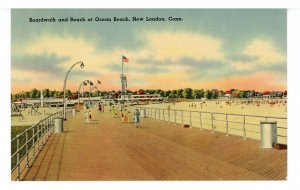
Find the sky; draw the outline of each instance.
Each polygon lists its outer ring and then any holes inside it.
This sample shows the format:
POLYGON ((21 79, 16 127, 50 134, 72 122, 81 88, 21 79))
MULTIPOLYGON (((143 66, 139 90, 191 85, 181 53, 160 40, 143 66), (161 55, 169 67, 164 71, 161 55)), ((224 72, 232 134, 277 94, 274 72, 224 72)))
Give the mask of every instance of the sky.
POLYGON ((67 80, 67 88, 76 92, 82 80, 101 81, 100 90, 121 90, 120 78, 123 54, 129 59, 129 63, 124 63, 124 72, 127 77, 129 90, 148 89, 158 89, 169 90, 183 88, 228 90, 234 88, 245 90, 255 90, 259 91, 272 90, 287 90, 287 14, 286 9, 13 9, 11 16, 11 87, 12 93, 30 90, 34 88, 41 89, 62 90, 65 76, 69 68, 78 61, 83 61, 85 65, 83 69, 77 66, 72 69, 67 80), (36 19, 54 17, 56 22, 29 22, 30 18, 36 19), (96 18, 115 18, 127 18, 131 21, 96 21, 96 18), (154 18, 165 18, 165 21, 145 21, 145 17, 154 18), (70 22, 70 17, 77 18, 85 18, 85 22, 70 22), (180 19, 180 21, 168 21, 169 16, 180 19), (132 17, 144 18, 144 21, 133 21, 132 17), (68 22, 57 22, 60 18, 68 18, 68 22), (92 17, 92 21, 87 20, 92 17))

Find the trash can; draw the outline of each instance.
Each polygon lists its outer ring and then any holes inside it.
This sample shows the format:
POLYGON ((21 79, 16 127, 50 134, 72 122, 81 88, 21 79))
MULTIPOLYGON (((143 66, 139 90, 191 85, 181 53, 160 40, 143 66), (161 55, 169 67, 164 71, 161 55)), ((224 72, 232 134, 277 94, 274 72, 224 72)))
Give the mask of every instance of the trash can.
POLYGON ((142 118, 146 118, 146 109, 140 109, 141 116, 142 118))
POLYGON ((58 117, 54 118, 54 133, 62 133, 63 131, 63 117, 58 117))
POLYGON ((261 121, 260 123, 261 141, 261 148, 272 148, 275 146, 273 145, 277 143, 277 122, 275 121, 272 122, 268 121, 261 121))

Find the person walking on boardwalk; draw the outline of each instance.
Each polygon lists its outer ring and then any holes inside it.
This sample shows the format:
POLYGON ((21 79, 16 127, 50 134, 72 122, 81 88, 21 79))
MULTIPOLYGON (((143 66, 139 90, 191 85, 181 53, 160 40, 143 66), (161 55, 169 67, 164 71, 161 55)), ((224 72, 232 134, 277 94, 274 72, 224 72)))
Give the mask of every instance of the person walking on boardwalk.
POLYGON ((89 113, 90 112, 86 111, 85 116, 85 123, 89 123, 89 113))
POLYGON ((88 115, 90 120, 91 119, 92 119, 91 111, 89 110, 88 115))
POLYGON ((102 112, 102 106, 100 102, 98 106, 98 111, 102 112))
POLYGON ((138 109, 136 109, 134 113, 134 117, 136 128, 140 127, 139 126, 140 118, 140 113, 138 109))
POLYGON ((121 123, 124 123, 125 121, 125 113, 122 109, 121 111, 121 123))
POLYGON ((116 113, 115 108, 116 107, 112 106, 111 112, 112 114, 113 119, 115 116, 115 111, 116 113))
POLYGON ((128 112, 126 108, 125 110, 124 115, 124 122, 127 123, 128 123, 129 111, 128 112))

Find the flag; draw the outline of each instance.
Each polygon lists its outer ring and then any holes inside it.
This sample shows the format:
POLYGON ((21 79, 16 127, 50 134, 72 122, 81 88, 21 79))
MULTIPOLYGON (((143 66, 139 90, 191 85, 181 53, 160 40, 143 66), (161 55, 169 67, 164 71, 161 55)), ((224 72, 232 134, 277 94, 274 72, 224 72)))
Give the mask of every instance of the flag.
POLYGON ((97 80, 98 84, 101 84, 101 81, 97 80))
POLYGON ((124 56, 122 56, 122 60, 123 62, 127 62, 128 64, 129 60, 129 59, 124 56))

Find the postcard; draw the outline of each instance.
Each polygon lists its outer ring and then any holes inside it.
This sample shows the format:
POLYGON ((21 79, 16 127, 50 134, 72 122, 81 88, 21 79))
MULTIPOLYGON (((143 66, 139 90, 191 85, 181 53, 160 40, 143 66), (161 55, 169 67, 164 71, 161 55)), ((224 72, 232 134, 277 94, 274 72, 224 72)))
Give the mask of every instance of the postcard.
POLYGON ((38 181, 158 181, 283 180, 287 180, 287 54, 287 9, 12 9, 11 20, 11 180, 38 181))

